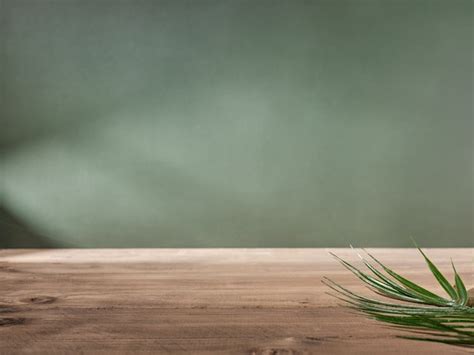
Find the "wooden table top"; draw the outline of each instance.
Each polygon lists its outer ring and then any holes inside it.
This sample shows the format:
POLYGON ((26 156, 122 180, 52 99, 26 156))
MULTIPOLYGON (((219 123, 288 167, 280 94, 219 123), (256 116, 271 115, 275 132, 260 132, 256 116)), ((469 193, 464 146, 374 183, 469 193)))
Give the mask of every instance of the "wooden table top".
MULTIPOLYGON (((43 353, 47 354, 74 353, 148 353, 287 354, 312 353, 335 354, 466 354, 466 349, 446 345, 405 340, 395 337, 401 332, 340 307, 338 301, 325 293, 328 289, 319 281, 325 275, 359 292, 369 293, 360 283, 327 254, 328 249, 159 249, 21 250, 0 250, 0 353, 43 353)), ((414 249, 371 249, 381 260, 408 277, 439 290, 419 254, 414 249)), ((427 255, 451 276, 450 257, 469 287, 473 287, 473 249, 426 249, 427 255)), ((340 256, 356 262, 357 256, 349 249, 330 249, 340 256)))

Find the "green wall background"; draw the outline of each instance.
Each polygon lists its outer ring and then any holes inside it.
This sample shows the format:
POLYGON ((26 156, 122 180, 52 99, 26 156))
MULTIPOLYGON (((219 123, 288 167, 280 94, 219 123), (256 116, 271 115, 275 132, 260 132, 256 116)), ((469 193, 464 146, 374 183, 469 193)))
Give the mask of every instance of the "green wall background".
POLYGON ((369 246, 411 246, 410 235, 424 246, 473 246, 473 115, 472 98, 473 8, 471 0, 350 1, 180 0, 163 1, 1 0, 0 202, 0 246, 155 247, 287 247, 364 245, 369 246))

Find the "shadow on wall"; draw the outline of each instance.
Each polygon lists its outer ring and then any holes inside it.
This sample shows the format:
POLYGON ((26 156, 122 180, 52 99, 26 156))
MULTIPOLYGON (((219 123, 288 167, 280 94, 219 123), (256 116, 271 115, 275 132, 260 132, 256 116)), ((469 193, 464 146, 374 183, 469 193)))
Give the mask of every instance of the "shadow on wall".
POLYGON ((57 245, 52 243, 48 238, 38 233, 24 221, 7 208, 7 207, 0 203, 0 248, 42 248, 57 247, 57 245))

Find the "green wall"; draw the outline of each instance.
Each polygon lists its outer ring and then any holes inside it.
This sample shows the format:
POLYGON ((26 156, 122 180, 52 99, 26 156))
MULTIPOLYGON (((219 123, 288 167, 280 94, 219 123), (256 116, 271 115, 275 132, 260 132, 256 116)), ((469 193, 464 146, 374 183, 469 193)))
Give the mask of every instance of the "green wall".
POLYGON ((470 0, 349 1, 177 0, 164 1, 48 0, 1 0, 0 204, 0 247, 31 246, 122 247, 281 247, 362 245, 367 246, 411 246, 410 235, 424 246, 473 246, 473 113, 472 102, 473 4, 470 0))

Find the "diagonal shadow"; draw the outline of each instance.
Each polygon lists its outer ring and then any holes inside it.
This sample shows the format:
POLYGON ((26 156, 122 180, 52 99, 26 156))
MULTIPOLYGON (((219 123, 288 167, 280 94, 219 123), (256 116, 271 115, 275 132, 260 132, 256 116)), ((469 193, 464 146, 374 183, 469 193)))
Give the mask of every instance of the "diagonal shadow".
POLYGON ((35 231, 33 227, 32 227, 0 202, 0 248, 45 248, 56 247, 58 246, 46 237, 35 231))

